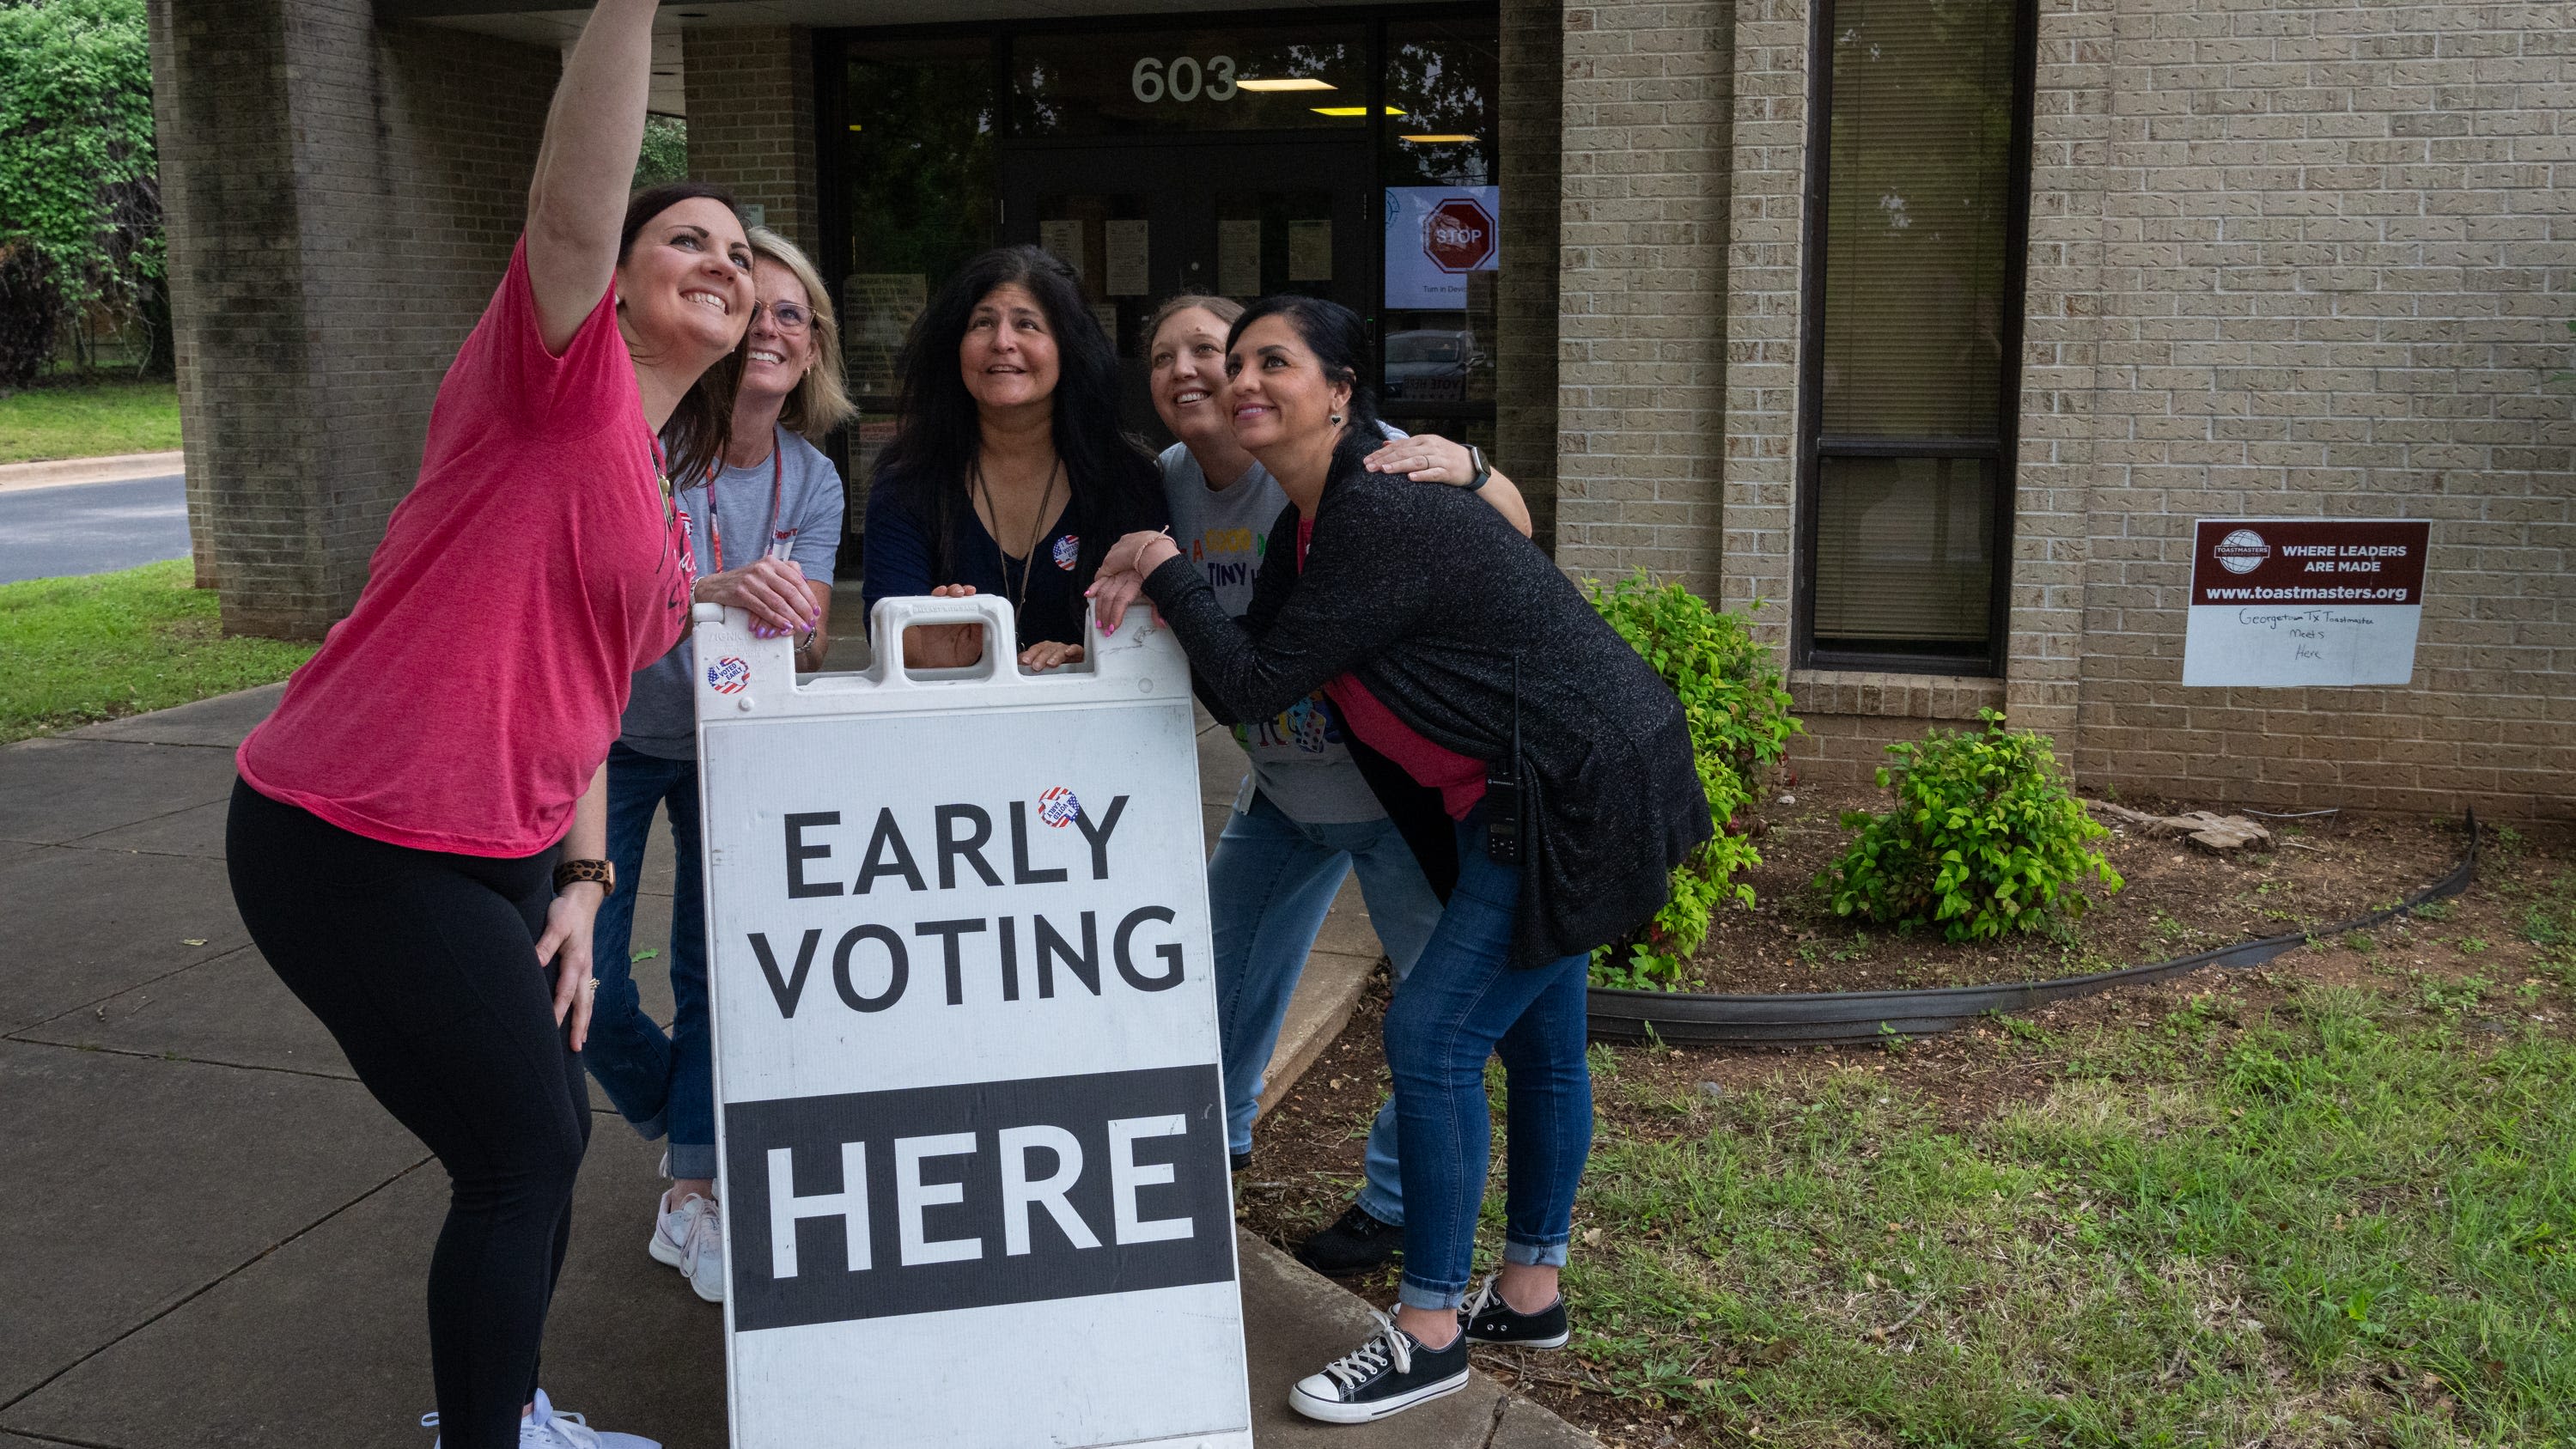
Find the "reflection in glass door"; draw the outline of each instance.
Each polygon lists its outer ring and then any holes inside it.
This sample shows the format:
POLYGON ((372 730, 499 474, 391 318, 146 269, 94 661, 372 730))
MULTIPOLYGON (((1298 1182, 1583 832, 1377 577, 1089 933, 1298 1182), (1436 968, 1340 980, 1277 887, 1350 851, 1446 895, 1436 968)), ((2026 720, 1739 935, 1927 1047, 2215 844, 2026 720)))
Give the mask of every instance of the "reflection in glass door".
POLYGON ((1365 145, 1274 142, 1226 144, 1004 146, 999 164, 1003 242, 1038 244, 1072 265, 1119 352, 1123 380, 1122 423, 1148 440, 1169 441, 1149 403, 1144 323, 1165 298, 1186 292, 1225 295, 1244 300, 1285 290, 1332 298, 1367 315, 1371 279, 1370 176, 1365 145))

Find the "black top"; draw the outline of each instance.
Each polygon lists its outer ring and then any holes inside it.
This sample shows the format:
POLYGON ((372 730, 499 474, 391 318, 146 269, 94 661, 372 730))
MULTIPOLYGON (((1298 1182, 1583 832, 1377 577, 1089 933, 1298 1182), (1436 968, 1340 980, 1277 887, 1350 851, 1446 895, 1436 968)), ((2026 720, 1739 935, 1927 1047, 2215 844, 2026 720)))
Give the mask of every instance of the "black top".
MULTIPOLYGON (((1220 719, 1267 718, 1347 670, 1409 727, 1441 747, 1490 763, 1510 752, 1517 668, 1524 873, 1515 929, 1514 964, 1533 967, 1622 938, 1665 904, 1670 871, 1713 834, 1680 701, 1545 555, 1484 503, 1463 491, 1359 473, 1329 483, 1318 507, 1305 569, 1264 568, 1242 622, 1230 619, 1186 556, 1164 564, 1144 586, 1176 633, 1220 719)), ((1293 540, 1298 521, 1292 504, 1271 535, 1293 540)))
POLYGON ((1158 490, 1151 501, 1117 510, 1121 516, 1088 523, 1087 515, 1101 510, 1079 489, 1026 560, 1008 556, 970 507, 955 507, 945 543, 937 537, 935 500, 909 476, 880 477, 868 497, 862 595, 870 612, 881 598, 926 595, 937 585, 965 584, 1015 604, 1017 637, 1022 646, 1043 640, 1079 644, 1085 640, 1083 593, 1107 548, 1125 533, 1163 525, 1158 490))

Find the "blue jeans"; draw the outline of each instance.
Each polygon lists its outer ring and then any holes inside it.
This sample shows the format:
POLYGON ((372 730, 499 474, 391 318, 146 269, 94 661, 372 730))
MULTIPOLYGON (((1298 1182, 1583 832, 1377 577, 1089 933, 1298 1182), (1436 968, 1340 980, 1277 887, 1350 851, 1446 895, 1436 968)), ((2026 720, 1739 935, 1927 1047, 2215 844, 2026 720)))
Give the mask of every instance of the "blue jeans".
POLYGON ((1514 969, 1509 960, 1521 871, 1488 859, 1482 806, 1459 825, 1460 878, 1429 944, 1387 1011, 1382 1036, 1394 1079, 1404 1197, 1410 1210, 1399 1302, 1432 1311, 1460 1306, 1472 1278, 1474 1241, 1488 1174, 1492 1132, 1483 1072, 1488 1057, 1499 1054, 1507 1072, 1509 1129, 1505 1261, 1517 1264, 1564 1264, 1575 1197, 1592 1139, 1592 1100, 1585 1052, 1588 954, 1577 953, 1533 969, 1514 969))
POLYGON ((591 1074, 625 1119, 646 1139, 670 1136, 668 1174, 677 1180, 717 1176, 708 981, 706 968, 697 762, 666 759, 632 750, 614 743, 608 759, 608 846, 617 874, 617 890, 600 908, 594 926, 594 971, 600 983, 583 1057, 591 1074), (676 1016, 668 1035, 643 1010, 631 973, 630 948, 634 913, 646 844, 657 806, 668 812, 676 855, 668 959, 676 1016))
MULTIPOLYGON (((1335 895, 1353 866, 1395 982, 1404 981, 1440 918, 1441 905, 1391 820, 1311 825, 1293 820, 1257 792, 1247 808, 1232 814, 1207 866, 1230 1150, 1248 1151, 1264 1079, 1290 1000, 1335 895)), ((1401 1224, 1405 1216, 1397 1171, 1394 1103, 1382 1106, 1368 1139, 1360 1206, 1382 1222, 1401 1224)))

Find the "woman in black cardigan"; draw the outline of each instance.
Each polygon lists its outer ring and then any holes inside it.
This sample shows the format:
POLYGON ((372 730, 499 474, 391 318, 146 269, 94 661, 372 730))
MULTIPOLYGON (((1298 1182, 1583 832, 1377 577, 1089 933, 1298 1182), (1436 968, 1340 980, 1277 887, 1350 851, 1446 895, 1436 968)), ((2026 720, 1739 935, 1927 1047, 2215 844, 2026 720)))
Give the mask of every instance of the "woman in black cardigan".
POLYGON ((1465 1386, 1469 1341, 1555 1348, 1569 1336, 1557 1281, 1590 1135, 1591 1105, 1585 1057, 1585 984, 1590 950, 1625 934, 1663 905, 1669 871, 1712 833, 1679 701, 1544 555, 1464 489, 1427 488, 1363 468, 1379 437, 1372 397, 1359 374, 1366 333, 1349 310, 1316 298, 1271 297, 1247 310, 1228 337, 1230 396, 1238 438, 1279 480, 1292 502, 1269 534, 1275 548, 1242 621, 1229 619, 1199 572, 1163 534, 1129 534, 1108 554, 1094 593, 1109 629, 1138 590, 1155 602, 1190 656, 1205 696, 1234 718, 1265 718, 1322 686, 1356 738, 1438 795, 1455 829, 1456 879, 1439 927, 1387 1012, 1383 1038, 1394 1081, 1407 1226, 1406 1268, 1394 1317, 1356 1351, 1295 1386, 1291 1407, 1334 1423, 1372 1421, 1465 1386), (1491 1149, 1482 1068, 1498 1052, 1509 1074, 1510 1148, 1505 1265, 1470 1302, 1473 1238, 1491 1149))

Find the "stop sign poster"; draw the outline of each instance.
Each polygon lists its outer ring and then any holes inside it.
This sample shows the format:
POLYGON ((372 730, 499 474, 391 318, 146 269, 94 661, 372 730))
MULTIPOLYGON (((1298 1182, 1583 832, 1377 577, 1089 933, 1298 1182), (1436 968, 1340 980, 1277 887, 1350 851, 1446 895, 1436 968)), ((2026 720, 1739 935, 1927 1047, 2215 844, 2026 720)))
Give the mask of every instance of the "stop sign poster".
POLYGON ((1385 189, 1385 307, 1401 309, 1463 309, 1467 304, 1467 274, 1498 269, 1499 261, 1499 186, 1473 187, 1390 187, 1385 189))
POLYGON ((2411 678, 2424 595, 2430 523, 2420 520, 2205 519, 2195 522, 2183 679, 2184 685, 2263 687, 2405 685, 2411 678))
MULTIPOLYGON (((1023 1449, 1026 1445, 1250 1449, 1188 667, 1165 629, 1093 641, 1090 669, 1022 676, 1010 642, 985 652, 1001 664, 914 678, 892 669, 796 681, 784 641, 756 639, 737 610, 697 628, 698 657, 738 667, 698 680, 732 1427, 737 1449, 1023 1449)), ((907 609, 970 610, 1007 638, 1007 602, 883 600, 875 616, 878 661, 907 609)))

